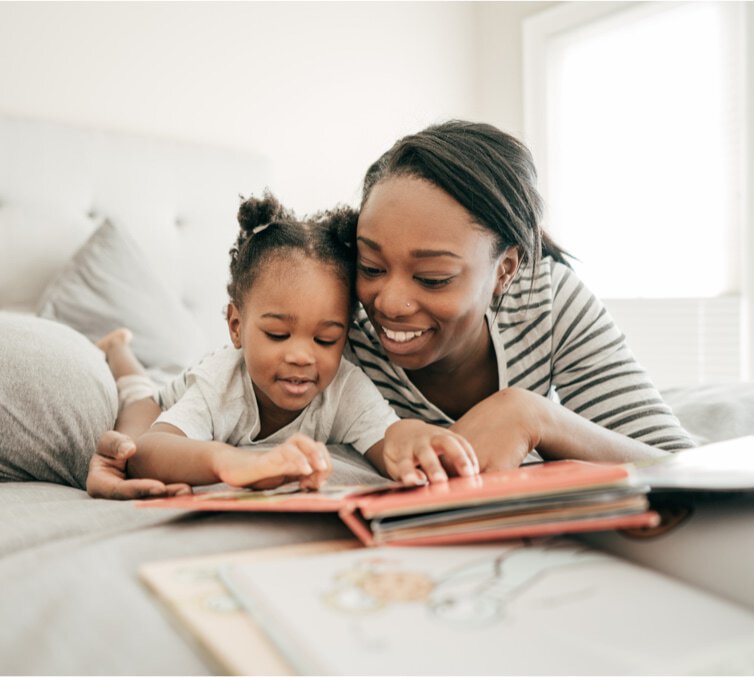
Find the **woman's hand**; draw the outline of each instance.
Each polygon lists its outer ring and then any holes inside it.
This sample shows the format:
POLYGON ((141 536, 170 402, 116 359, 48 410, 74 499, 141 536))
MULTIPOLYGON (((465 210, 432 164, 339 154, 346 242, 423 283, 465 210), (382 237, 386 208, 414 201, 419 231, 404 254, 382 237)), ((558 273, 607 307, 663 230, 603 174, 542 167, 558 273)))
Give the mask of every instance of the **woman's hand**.
POLYGON ((470 443, 460 434, 413 419, 406 419, 395 423, 387 429, 383 443, 372 448, 366 453, 370 461, 389 476, 410 485, 447 481, 448 473, 471 477, 479 472, 479 466, 476 455, 470 443))
POLYGON ((482 472, 511 469, 520 466, 530 451, 536 449, 546 460, 575 459, 590 461, 622 463, 663 456, 667 453, 598 425, 543 396, 518 388, 507 388, 496 393, 477 404, 456 422, 451 429, 467 438, 474 445, 482 472))
POLYGON ((146 479, 127 479, 127 462, 136 452, 136 444, 128 435, 114 431, 107 431, 100 437, 96 451, 90 461, 86 485, 87 491, 91 497, 121 500, 126 500, 153 497, 164 497, 191 493, 191 487, 184 483, 176 483, 166 484, 158 480, 146 479))
POLYGON ((312 439, 300 432, 290 437, 285 443, 265 452, 254 452, 225 445, 223 449, 215 454, 213 462, 215 472, 221 481, 234 486, 258 489, 267 489, 298 480, 302 489, 318 489, 332 473, 332 465, 330 455, 325 445, 312 439))

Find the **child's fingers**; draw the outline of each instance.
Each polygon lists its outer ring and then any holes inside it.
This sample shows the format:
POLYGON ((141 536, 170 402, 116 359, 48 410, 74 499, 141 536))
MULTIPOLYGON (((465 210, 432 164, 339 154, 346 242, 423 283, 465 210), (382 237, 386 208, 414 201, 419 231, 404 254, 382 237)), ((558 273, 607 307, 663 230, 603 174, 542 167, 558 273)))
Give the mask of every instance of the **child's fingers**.
POLYGON ((448 477, 438 456, 438 452, 428 443, 420 446, 415 453, 421 468, 426 474, 430 482, 442 482, 447 481, 448 477))
POLYGON ((294 445, 286 443, 269 451, 257 454, 248 452, 232 453, 228 455, 229 461, 220 475, 220 479, 234 486, 243 486, 259 488, 271 488, 292 480, 312 474, 313 470, 303 453, 294 445))
POLYGON ((432 437, 431 442, 432 447, 437 454, 442 454, 447 465, 456 471, 460 476, 471 476, 477 474, 478 470, 478 463, 472 447, 466 440, 452 433, 442 433, 432 437))
POLYGON ((269 475, 293 475, 298 476, 302 475, 307 476, 313 473, 314 469, 306 456, 298 446, 289 440, 278 447, 261 455, 260 459, 264 459, 266 464, 265 469, 269 475))
POLYGON ((422 471, 417 469, 413 455, 405 454, 394 462, 388 465, 387 469, 389 474, 403 483, 409 485, 421 485, 426 483, 427 478, 422 471))
POLYGON ((166 485, 166 494, 169 496, 175 496, 192 494, 193 492, 192 488, 190 485, 183 483, 173 483, 166 485))
POLYGON ((305 455, 310 464, 315 470, 329 473, 331 470, 331 461, 329 453, 326 447, 323 443, 314 441, 313 439, 301 433, 296 433, 287 440, 286 444, 293 444, 305 455))

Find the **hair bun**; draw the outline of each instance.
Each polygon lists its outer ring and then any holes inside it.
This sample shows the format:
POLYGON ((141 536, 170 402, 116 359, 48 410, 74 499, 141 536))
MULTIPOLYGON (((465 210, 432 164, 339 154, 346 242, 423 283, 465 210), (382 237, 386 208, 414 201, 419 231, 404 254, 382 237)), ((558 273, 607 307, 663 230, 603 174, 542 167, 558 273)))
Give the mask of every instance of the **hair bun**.
POLYGON ((274 220, 287 218, 290 216, 288 212, 272 194, 268 189, 265 189, 262 198, 250 197, 242 202, 239 208, 237 219, 238 218, 239 227, 249 235, 268 225, 274 220))
POLYGON ((358 211, 347 205, 338 205, 337 207, 319 214, 317 220, 321 222, 324 220, 340 242, 351 248, 355 242, 356 227, 359 215, 358 211))

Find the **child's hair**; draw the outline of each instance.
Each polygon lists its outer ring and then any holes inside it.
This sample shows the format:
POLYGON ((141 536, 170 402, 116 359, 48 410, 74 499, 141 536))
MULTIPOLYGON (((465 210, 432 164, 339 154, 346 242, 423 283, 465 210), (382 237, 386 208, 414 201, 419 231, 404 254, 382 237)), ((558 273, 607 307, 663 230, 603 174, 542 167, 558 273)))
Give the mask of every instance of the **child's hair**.
POLYGON ((346 285, 349 291, 349 309, 352 314, 355 309, 356 299, 354 286, 355 272, 355 249, 346 239, 349 233, 354 232, 359 213, 347 206, 339 206, 331 210, 319 212, 302 220, 297 219, 294 213, 283 206, 267 189, 261 198, 250 197, 242 201, 238 212, 239 234, 235 244, 230 251, 230 280, 227 289, 231 302, 239 308, 243 307, 244 298, 260 272, 271 259, 286 258, 297 252, 311 259, 330 266, 346 285))
POLYGON ((525 145, 510 135, 488 124, 454 120, 429 127, 417 133, 400 139, 369 168, 364 179, 362 198, 362 208, 376 184, 392 176, 409 176, 424 179, 446 192, 465 208, 478 224, 492 233, 496 240, 495 258, 512 245, 520 247, 522 263, 531 263, 535 269, 542 255, 549 256, 567 265, 566 254, 541 228, 543 201, 536 187, 536 171, 531 154, 525 145))

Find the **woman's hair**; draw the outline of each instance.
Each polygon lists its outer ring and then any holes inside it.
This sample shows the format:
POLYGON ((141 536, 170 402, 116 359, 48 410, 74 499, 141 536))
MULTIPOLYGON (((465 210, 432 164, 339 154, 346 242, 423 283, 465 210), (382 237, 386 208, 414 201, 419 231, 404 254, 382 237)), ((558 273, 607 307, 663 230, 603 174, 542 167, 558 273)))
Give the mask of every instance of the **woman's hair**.
POLYGON ((334 273, 340 277, 349 290, 349 307, 352 313, 356 303, 354 287, 355 270, 355 254, 353 246, 347 242, 346 234, 355 229, 359 213, 347 206, 339 206, 331 210, 319 212, 303 220, 297 219, 294 213, 283 206, 269 191, 265 191, 262 198, 251 197, 242 201, 238 212, 239 234, 235 244, 230 251, 230 280, 227 289, 231 302, 241 309, 246 294, 267 263, 274 259, 291 258, 296 253, 332 267, 334 273))
POLYGON ((424 179, 446 192, 466 209, 477 223, 495 236, 495 258, 511 245, 519 246, 522 264, 531 264, 535 269, 543 255, 564 263, 567 253, 555 244, 541 227, 543 201, 536 188, 536 171, 531 154, 525 145, 510 135, 488 124, 454 120, 429 127, 417 133, 400 139, 369 168, 363 181, 362 208, 375 185, 388 177, 407 176, 424 179))

